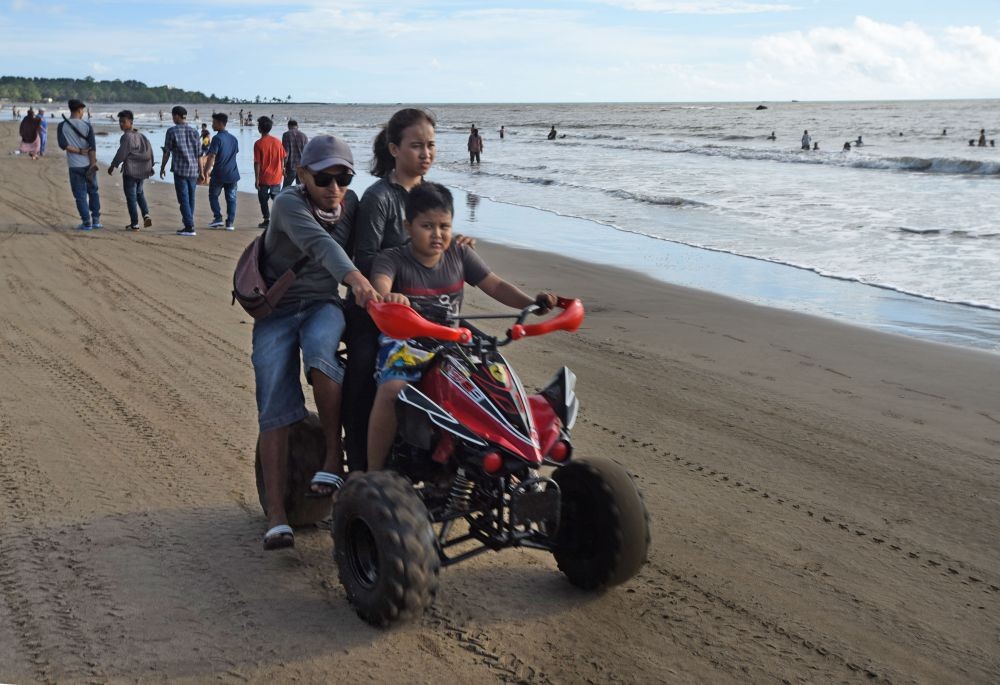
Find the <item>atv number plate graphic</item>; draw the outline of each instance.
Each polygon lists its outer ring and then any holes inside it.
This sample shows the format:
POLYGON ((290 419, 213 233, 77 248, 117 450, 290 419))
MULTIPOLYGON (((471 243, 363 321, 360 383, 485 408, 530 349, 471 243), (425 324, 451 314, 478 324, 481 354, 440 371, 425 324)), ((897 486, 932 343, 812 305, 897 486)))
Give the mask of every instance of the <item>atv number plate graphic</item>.
POLYGON ((556 489, 550 488, 543 491, 534 491, 520 492, 511 499, 511 516, 515 525, 535 523, 558 524, 560 509, 560 492, 556 489))

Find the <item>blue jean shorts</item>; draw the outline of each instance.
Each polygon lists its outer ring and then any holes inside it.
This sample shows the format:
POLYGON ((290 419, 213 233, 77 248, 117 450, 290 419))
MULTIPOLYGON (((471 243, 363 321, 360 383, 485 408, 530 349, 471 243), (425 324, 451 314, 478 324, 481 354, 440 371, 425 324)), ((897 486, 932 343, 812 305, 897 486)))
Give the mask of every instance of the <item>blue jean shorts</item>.
POLYGON ((254 323, 252 339, 252 361, 255 374, 259 429, 263 432, 291 425, 305 418, 308 414, 301 385, 300 355, 307 379, 311 381, 311 371, 317 370, 338 383, 342 383, 344 372, 336 354, 345 326, 343 310, 337 303, 326 301, 312 301, 294 310, 277 312, 254 323))
POLYGON ((400 380, 410 383, 416 383, 421 379, 424 371, 433 358, 435 353, 422 349, 411 340, 400 340, 381 335, 379 339, 380 346, 376 362, 375 380, 377 385, 393 380, 400 380))

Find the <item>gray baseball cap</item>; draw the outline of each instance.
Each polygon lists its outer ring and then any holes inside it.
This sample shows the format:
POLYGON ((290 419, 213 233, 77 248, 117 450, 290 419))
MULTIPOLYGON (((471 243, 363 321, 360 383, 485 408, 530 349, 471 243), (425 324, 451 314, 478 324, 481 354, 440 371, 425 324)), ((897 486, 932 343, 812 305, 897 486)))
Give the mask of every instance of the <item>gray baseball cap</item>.
POLYGON ((310 139, 302 151, 300 165, 312 171, 317 172, 333 166, 340 165, 347 167, 350 171, 354 172, 353 155, 348 145, 342 140, 330 135, 319 135, 310 139))

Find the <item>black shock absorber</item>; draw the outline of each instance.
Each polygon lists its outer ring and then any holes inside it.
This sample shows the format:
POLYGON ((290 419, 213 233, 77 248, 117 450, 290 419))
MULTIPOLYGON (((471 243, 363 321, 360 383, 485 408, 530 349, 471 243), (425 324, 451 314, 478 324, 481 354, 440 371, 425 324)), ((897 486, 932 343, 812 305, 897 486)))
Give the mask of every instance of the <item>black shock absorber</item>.
POLYGON ((449 498, 449 507, 454 511, 468 511, 470 507, 471 497, 475 487, 474 483, 465 476, 464 469, 459 468, 456 474, 450 489, 449 498))

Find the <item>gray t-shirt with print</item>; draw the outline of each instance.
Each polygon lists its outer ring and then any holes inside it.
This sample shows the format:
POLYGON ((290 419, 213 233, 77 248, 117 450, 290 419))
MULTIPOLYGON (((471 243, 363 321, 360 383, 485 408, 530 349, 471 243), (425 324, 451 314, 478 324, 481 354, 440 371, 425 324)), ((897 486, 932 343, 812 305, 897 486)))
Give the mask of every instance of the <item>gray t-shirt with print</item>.
POLYGON ((462 304, 464 283, 476 286, 492 272, 473 249, 453 242, 435 266, 428 267, 419 262, 413 254, 410 244, 385 250, 376 257, 372 269, 372 279, 379 275, 385 275, 392 280, 392 292, 401 293, 409 299, 412 307, 427 319, 447 325, 455 325, 447 320, 448 316, 458 316, 462 304))

